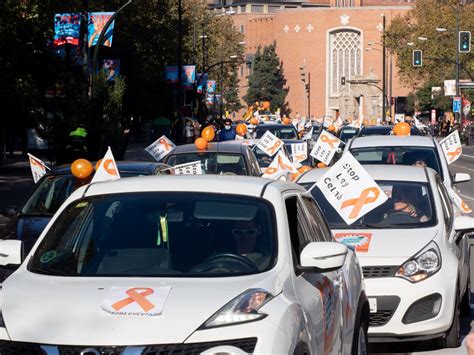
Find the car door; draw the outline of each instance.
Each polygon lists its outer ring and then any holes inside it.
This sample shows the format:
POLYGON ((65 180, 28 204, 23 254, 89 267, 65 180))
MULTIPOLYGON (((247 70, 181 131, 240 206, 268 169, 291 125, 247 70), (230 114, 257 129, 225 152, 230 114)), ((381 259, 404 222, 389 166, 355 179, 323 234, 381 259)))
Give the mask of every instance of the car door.
POLYGON ((470 267, 469 262, 469 254, 470 248, 468 236, 465 234, 458 238, 454 229, 454 219, 455 217, 453 205, 444 184, 438 176, 436 181, 442 204, 443 214, 445 221, 446 232, 449 245, 459 260, 459 266, 458 270, 459 274, 460 289, 461 293, 467 287, 470 267))
POLYGON ((325 239, 316 232, 302 200, 297 193, 285 199, 292 249, 294 273, 293 283, 296 296, 302 308, 311 342, 310 347, 313 354, 341 354, 341 344, 338 330, 340 326, 340 295, 337 272, 332 272, 323 274, 316 271, 302 271, 298 268, 300 254, 304 247, 312 242, 325 241, 325 239))

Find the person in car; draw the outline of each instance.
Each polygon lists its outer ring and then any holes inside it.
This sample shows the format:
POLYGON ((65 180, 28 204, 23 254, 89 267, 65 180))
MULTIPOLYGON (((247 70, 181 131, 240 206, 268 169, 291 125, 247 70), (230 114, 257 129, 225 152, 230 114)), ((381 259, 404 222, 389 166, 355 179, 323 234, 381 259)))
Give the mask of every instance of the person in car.
POLYGON ((256 224, 253 220, 248 221, 240 220, 235 222, 234 227, 232 230, 233 237, 234 236, 237 254, 245 257, 254 263, 258 269, 262 269, 268 266, 269 256, 258 252, 256 248, 257 246, 258 239, 261 234, 261 230, 256 224))
POLYGON ((430 219, 420 211, 416 202, 416 192, 411 191, 407 188, 392 191, 392 195, 393 209, 385 215, 385 219, 389 218, 395 220, 398 215, 402 219, 407 216, 420 221, 421 223, 426 222, 430 219))

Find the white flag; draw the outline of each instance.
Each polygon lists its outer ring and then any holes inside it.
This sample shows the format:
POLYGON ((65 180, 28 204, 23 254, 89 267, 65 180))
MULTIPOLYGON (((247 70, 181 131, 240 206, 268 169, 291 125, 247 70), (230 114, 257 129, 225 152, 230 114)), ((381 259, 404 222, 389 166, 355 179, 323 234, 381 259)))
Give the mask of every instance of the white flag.
POLYGON ((34 181, 34 183, 36 183, 40 180, 42 176, 46 174, 49 169, 44 162, 36 157, 29 153, 28 153, 30 165, 34 181))
POLYGON ((337 149, 341 142, 338 138, 328 132, 323 130, 320 135, 312 150, 310 154, 311 156, 327 165, 329 165, 337 149))
POLYGON ((92 183, 103 181, 111 180, 115 180, 121 178, 113 155, 109 146, 108 149, 99 166, 91 182, 92 183))
POLYGON ((169 140, 165 135, 163 135, 145 149, 156 161, 159 161, 173 150, 175 147, 174 143, 169 140))
POLYGON ((297 170, 293 163, 288 159, 282 151, 279 151, 268 168, 266 168, 265 172, 261 177, 267 178, 271 178, 276 179, 283 175, 283 176, 289 173, 296 173, 297 170))
POLYGON ((257 145, 258 149, 259 148, 268 155, 272 156, 280 150, 284 144, 284 143, 281 139, 277 138, 274 134, 269 131, 266 131, 259 141, 257 145))
POLYGON ((203 174, 200 160, 192 162, 178 165, 174 166, 174 171, 175 175, 201 175, 203 174))
POLYGON ((343 157, 320 178, 315 185, 321 190, 322 194, 339 214, 346 223, 350 225, 364 215, 385 202, 388 198, 378 185, 355 158, 350 153, 346 153, 343 157))
POLYGON ((470 206, 456 193, 454 193, 454 201, 455 203, 461 210, 462 211, 467 214, 472 212, 472 210, 470 206))
POLYGON ((445 155, 448 165, 454 162, 461 156, 462 152, 462 147, 458 131, 456 130, 441 141, 440 144, 445 155))
POLYGON ((303 161, 307 159, 307 143, 305 142, 303 143, 295 143, 291 144, 292 158, 293 162, 297 162, 298 163, 303 161))
POLYGON ((311 140, 312 138, 313 131, 313 127, 311 127, 311 128, 302 138, 302 140, 311 140))

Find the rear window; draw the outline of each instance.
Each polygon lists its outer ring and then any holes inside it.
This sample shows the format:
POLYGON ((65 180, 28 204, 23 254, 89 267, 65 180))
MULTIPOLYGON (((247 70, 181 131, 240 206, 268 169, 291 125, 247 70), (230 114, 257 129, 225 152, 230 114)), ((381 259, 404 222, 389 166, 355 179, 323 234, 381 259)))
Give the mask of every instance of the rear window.
POLYGON ((205 174, 225 174, 244 175, 248 175, 245 160, 242 154, 221 153, 213 152, 206 152, 204 153, 191 153, 172 155, 166 160, 166 164, 173 166, 197 161, 201 161, 201 168, 205 174))
POLYGON ((260 138, 264 135, 266 131, 269 131, 277 137, 281 139, 298 139, 298 135, 296 130, 293 126, 273 127, 265 127, 264 125, 262 126, 257 127, 256 132, 256 138, 260 138))

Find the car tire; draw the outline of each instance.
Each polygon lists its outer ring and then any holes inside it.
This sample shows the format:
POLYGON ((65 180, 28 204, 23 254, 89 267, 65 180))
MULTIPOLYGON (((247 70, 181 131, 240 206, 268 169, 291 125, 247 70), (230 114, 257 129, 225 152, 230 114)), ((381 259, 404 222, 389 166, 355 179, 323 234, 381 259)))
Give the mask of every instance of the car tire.
POLYGON ((466 315, 470 315, 471 311, 471 297, 470 278, 470 274, 468 274, 468 280, 466 289, 464 294, 461 300, 460 311, 461 315, 465 316, 466 315))
POLYGON ((362 308, 358 313, 357 318, 355 324, 352 345, 351 355, 368 355, 368 321, 367 317, 362 317, 364 308, 368 307, 366 304, 362 304, 362 308))
POLYGON ((308 346, 304 343, 299 343, 295 349, 293 354, 296 355, 309 355, 310 353, 308 346))
POLYGON ((454 348, 459 347, 461 343, 460 340, 460 326, 461 328, 460 319, 460 313, 461 313, 460 309, 459 294, 459 290, 457 290, 456 295, 456 299, 453 319, 452 323, 450 327, 446 333, 444 338, 442 340, 442 346, 445 348, 454 348))

